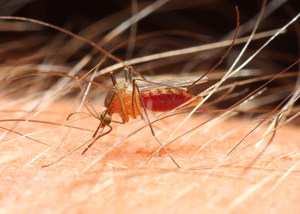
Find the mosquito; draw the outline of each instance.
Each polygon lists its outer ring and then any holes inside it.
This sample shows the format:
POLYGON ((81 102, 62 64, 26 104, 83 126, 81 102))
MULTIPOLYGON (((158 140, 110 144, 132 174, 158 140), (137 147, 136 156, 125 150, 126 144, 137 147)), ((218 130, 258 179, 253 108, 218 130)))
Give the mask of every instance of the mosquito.
MULTIPOLYGON (((113 72, 110 73, 113 84, 113 86, 107 94, 104 103, 105 109, 100 116, 100 124, 96 130, 93 138, 98 139, 96 136, 100 128, 103 130, 106 126, 110 126, 113 114, 118 114, 121 118, 123 124, 129 122, 130 116, 133 120, 140 116, 143 118, 143 111, 145 115, 153 136, 154 136, 161 146, 163 146, 156 136, 150 121, 147 110, 154 112, 168 112, 174 109, 184 109, 196 106, 204 99, 200 96, 197 96, 190 91, 187 87, 191 85, 205 83, 208 78, 204 76, 199 80, 199 77, 182 77, 175 80, 171 79, 167 79, 154 82, 143 79, 134 79, 132 75, 132 68, 130 67, 124 69, 125 73, 125 80, 118 83, 113 72)), ((87 146, 83 152, 83 154, 97 141, 95 140, 87 146)), ((175 164, 179 167, 179 166, 166 149, 163 147, 166 152, 175 164)))
MULTIPOLYGON (((132 75, 132 67, 125 68, 125 80, 118 83, 113 72, 110 73, 113 85, 107 94, 104 102, 105 110, 99 115, 100 123, 93 136, 94 141, 88 145, 82 153, 83 154, 102 136, 102 132, 106 126, 110 126, 110 130, 104 134, 107 135, 112 129, 110 125, 112 121, 112 114, 118 114, 122 120, 122 124, 128 123, 130 118, 135 119, 139 116, 143 117, 143 111, 152 134, 156 140, 179 169, 180 167, 167 150, 158 139, 155 133, 148 115, 147 110, 154 112, 168 112, 175 109, 179 110, 197 106, 203 99, 203 97, 195 94, 190 91, 191 88, 198 84, 205 83, 208 79, 205 75, 206 75, 215 69, 224 59, 228 54, 232 47, 236 38, 237 30, 236 31, 233 42, 221 60, 210 70, 200 77, 182 77, 174 79, 166 79, 153 82, 145 79, 134 79, 132 75), (98 136, 97 135, 99 129, 103 129, 98 136)), ((97 115, 91 114, 95 117, 98 118, 97 115)), ((143 77, 140 73, 139 76, 143 77)))
MULTIPOLYGON (((82 41, 86 42, 116 61, 121 62, 125 65, 125 80, 118 83, 113 72, 110 73, 113 85, 107 94, 104 102, 105 110, 99 115, 93 113, 87 108, 92 115, 100 120, 100 123, 95 132, 91 143, 86 147, 82 153, 83 154, 101 137, 108 134, 112 131, 111 123, 113 114, 118 114, 122 120, 122 124, 128 123, 130 118, 135 119, 139 116, 144 119, 143 113, 144 114, 153 136, 177 167, 180 168, 178 164, 167 150, 158 139, 151 124, 147 111, 148 110, 155 112, 168 112, 174 109, 184 109, 196 106, 203 100, 203 97, 192 93, 190 89, 196 85, 208 81, 206 75, 215 69, 225 58, 233 46, 236 39, 239 22, 239 15, 238 10, 236 7, 237 17, 237 25, 233 41, 225 54, 217 64, 210 70, 200 77, 184 77, 173 79, 166 79, 158 81, 149 81, 131 67, 124 64, 125 63, 96 44, 84 38, 53 25, 39 21, 31 19, 19 17, 0 17, 2 19, 12 19, 29 21, 56 29, 82 41), (141 77, 142 78, 133 78, 132 72, 141 77), (110 129, 104 133, 103 132, 106 127, 110 129)), ((64 158, 65 156, 56 161, 42 167, 49 166, 64 158)), ((92 83, 94 82, 83 79, 87 74, 77 81, 84 80, 92 83)), ((73 152, 89 142, 89 141, 76 148, 73 152)))
MULTIPOLYGON (((136 119, 139 115, 143 118, 142 114, 143 110, 150 128, 152 134, 157 141, 177 167, 181 168, 157 137, 152 126, 148 115, 147 110, 154 112, 168 112, 175 109, 184 109, 197 106, 203 99, 203 96, 197 96, 189 90, 196 85, 208 81, 206 75, 212 71, 221 64, 232 48, 236 39, 239 25, 239 13, 236 7, 237 17, 237 24, 236 29, 232 43, 220 61, 210 70, 200 77, 184 77, 173 79, 167 79, 154 82, 148 80, 136 71, 134 72, 144 79, 134 79, 132 75, 132 67, 125 68, 125 80, 118 83, 113 72, 110 73, 113 85, 107 94, 104 103, 104 105, 107 109, 100 114, 100 123, 96 130, 94 136, 93 134, 94 141, 88 145, 82 153, 83 155, 102 135, 101 134, 105 127, 110 125, 112 121, 112 115, 117 113, 121 117, 123 125, 129 121, 129 117, 136 119), (100 128, 101 130, 99 137, 96 136, 100 128)), ((111 130, 110 131, 105 134, 108 134, 111 130)))

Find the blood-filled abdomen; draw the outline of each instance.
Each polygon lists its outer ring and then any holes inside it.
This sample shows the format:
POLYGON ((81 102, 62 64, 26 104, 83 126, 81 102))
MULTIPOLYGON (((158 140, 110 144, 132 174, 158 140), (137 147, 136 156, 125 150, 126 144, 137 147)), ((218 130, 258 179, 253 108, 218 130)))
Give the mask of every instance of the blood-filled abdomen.
MULTIPOLYGON (((185 103, 195 97, 195 95, 190 92, 183 90, 185 89, 167 88, 156 88, 149 90, 141 91, 142 98, 146 109, 156 112, 165 112, 170 111, 179 106, 185 103)), ((198 97, 189 103, 180 108, 181 109, 182 109, 194 106, 198 104, 202 99, 202 97, 198 97)))

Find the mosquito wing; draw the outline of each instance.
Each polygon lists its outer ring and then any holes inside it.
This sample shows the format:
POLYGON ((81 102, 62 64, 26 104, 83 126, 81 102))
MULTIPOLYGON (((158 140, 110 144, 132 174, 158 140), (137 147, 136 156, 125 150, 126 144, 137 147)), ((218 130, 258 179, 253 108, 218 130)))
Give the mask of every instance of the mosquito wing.
MULTIPOLYGON (((164 87, 159 84, 161 84, 166 85, 174 87, 187 87, 193 83, 201 77, 198 76, 188 76, 184 77, 179 77, 167 79, 157 79, 159 80, 153 79, 149 79, 149 81, 153 81, 153 83, 138 81, 138 85, 140 89, 141 90, 145 90, 149 88, 151 88, 164 87)), ((207 77, 203 77, 203 78, 195 84, 203 84, 201 83, 207 82, 208 78, 207 77)))

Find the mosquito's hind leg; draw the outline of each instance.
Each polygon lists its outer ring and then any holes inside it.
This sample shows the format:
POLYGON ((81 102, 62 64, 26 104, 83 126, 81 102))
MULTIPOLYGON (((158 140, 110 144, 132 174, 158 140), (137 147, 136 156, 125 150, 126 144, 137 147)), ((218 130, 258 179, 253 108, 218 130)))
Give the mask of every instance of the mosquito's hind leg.
POLYGON ((136 85, 136 80, 133 80, 133 88, 133 93, 135 93, 137 92, 134 92, 136 90, 138 92, 141 102, 143 108, 145 113, 146 118, 150 128, 152 134, 160 145, 168 155, 178 168, 180 168, 179 164, 175 161, 171 155, 164 146, 159 140, 156 136, 156 135, 152 126, 146 110, 141 94, 140 90, 139 89, 137 83, 136 85))

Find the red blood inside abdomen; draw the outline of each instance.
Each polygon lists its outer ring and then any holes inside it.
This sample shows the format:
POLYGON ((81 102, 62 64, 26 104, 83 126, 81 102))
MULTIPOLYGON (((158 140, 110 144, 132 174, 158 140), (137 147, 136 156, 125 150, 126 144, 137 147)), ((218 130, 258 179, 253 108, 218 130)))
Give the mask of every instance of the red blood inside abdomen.
POLYGON ((181 91, 181 93, 177 93, 175 94, 171 92, 167 93, 162 93, 159 89, 159 93, 153 93, 150 91, 142 93, 143 101, 146 109, 156 112, 164 112, 172 110, 177 107, 186 102, 192 98, 192 95, 188 96, 184 95, 181 91))

